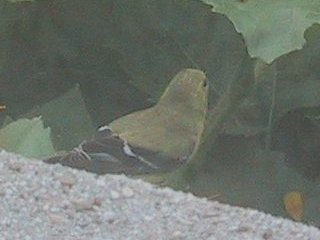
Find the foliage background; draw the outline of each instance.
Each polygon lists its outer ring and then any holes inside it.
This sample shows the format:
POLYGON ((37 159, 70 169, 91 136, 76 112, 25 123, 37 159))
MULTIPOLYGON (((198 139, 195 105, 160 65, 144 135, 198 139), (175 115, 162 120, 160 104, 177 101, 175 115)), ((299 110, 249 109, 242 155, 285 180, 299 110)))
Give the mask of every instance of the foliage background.
POLYGON ((243 206, 255 207, 275 214, 285 215, 282 198, 286 192, 301 191, 305 200, 304 221, 319 224, 319 188, 316 183, 320 172, 320 135, 319 122, 320 82, 319 78, 320 48, 319 38, 320 30, 318 25, 320 4, 316 1, 249 1, 141 0, 91 0, 72 0, 10 1, 0 0, 0 102, 6 105, 6 110, 0 113, 0 120, 4 126, 15 120, 41 115, 44 125, 51 127, 52 145, 49 132, 42 127, 37 118, 34 123, 35 127, 25 127, 24 123, 0 131, 0 145, 10 150, 39 157, 51 154, 54 150, 70 149, 86 138, 90 137, 97 127, 129 112, 147 107, 155 103, 171 78, 182 68, 191 67, 203 69, 210 80, 210 116, 214 116, 217 104, 227 93, 231 85, 242 79, 249 79, 253 84, 236 103, 236 107, 223 123, 223 130, 217 139, 209 139, 200 176, 189 187, 194 193, 207 196, 217 196, 218 200, 243 206), (34 140, 24 138, 26 129, 33 129, 34 140), (11 149, 8 145, 12 141, 20 149, 11 149), (19 142, 11 140, 11 135, 18 136, 19 142), (248 61, 249 56, 256 58, 248 61))

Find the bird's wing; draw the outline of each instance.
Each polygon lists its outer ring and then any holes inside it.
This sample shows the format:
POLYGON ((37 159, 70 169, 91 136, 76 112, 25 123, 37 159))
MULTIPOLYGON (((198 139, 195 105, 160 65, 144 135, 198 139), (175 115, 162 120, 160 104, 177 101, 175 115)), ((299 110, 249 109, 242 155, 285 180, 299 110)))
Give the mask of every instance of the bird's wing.
POLYGON ((97 132, 96 136, 92 139, 84 142, 66 154, 52 157, 44 160, 47 163, 53 164, 57 163, 74 168, 81 169, 98 174, 115 173, 124 173, 129 175, 133 175, 151 173, 173 170, 183 164, 183 161, 176 161, 158 152, 152 151, 145 149, 131 146, 120 138, 113 135, 110 129, 104 129, 97 132))
POLYGON ((134 147, 146 149, 156 152, 161 152, 169 157, 177 160, 186 159, 192 152, 196 144, 196 141, 199 139, 198 126, 194 126, 189 124, 178 114, 165 106, 157 105, 148 109, 127 115, 111 123, 110 126, 115 135, 129 143, 134 147))

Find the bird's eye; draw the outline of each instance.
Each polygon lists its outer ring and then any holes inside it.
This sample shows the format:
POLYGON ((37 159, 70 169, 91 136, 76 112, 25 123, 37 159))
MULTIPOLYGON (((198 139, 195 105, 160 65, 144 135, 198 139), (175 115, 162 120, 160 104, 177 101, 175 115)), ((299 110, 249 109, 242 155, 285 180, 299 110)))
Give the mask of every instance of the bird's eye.
POLYGON ((208 81, 209 80, 205 79, 202 84, 202 85, 204 88, 207 87, 208 83, 208 81))

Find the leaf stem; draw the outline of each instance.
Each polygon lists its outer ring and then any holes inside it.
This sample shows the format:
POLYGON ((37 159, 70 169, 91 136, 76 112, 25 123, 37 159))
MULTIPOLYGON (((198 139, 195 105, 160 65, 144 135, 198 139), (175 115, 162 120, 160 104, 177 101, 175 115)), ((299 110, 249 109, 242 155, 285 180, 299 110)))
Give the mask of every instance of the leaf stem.
POLYGON ((276 99, 277 78, 276 66, 274 63, 272 66, 273 79, 272 80, 272 94, 270 108, 268 119, 267 134, 266 133, 265 145, 265 149, 268 150, 270 149, 272 141, 272 137, 273 119, 275 109, 276 99))

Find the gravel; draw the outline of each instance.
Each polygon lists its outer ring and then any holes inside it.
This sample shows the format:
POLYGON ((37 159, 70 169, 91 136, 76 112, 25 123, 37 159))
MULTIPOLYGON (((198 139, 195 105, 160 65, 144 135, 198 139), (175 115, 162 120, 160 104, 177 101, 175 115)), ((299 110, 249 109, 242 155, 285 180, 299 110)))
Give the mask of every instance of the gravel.
POLYGON ((111 175, 99 176, 89 173, 56 165, 48 165, 36 160, 28 159, 1 151, 0 156, 0 239, 30 239, 34 240, 41 239, 101 239, 105 240, 122 239, 202 239, 215 240, 226 239, 230 240, 243 239, 281 240, 290 239, 320 239, 320 231, 316 228, 266 214, 256 210, 230 206, 169 189, 157 187, 139 180, 133 180, 121 175, 111 175))

